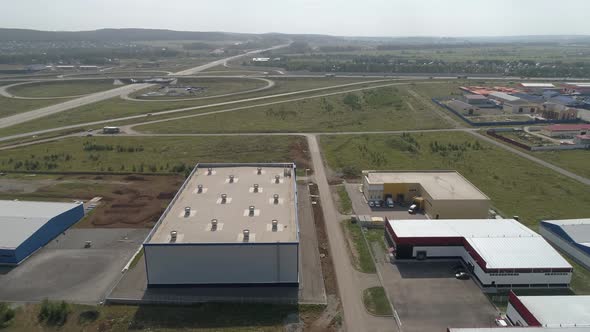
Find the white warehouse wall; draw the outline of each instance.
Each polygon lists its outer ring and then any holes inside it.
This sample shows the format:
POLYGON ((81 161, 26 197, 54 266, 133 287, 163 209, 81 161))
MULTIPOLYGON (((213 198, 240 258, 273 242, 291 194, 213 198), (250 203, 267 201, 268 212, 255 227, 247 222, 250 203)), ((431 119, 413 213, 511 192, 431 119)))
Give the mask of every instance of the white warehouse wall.
POLYGON ((147 272, 149 285, 229 284, 288 283, 298 283, 298 243, 278 243, 276 244, 225 244, 173 245, 144 245, 147 272))
POLYGON ((528 325, 525 320, 516 310, 509 302, 507 309, 506 314, 509 319, 513 324, 517 326, 521 326, 525 327, 528 326, 528 325))
POLYGON ((414 246, 413 249, 413 256, 416 257, 418 251, 427 251, 427 258, 430 257, 462 257, 463 253, 465 252, 464 247, 460 246, 414 246))
POLYGON ((551 232, 544 227, 542 225, 539 229, 539 233, 548 241, 556 246, 576 261, 584 266, 588 269, 590 269, 590 256, 551 232))

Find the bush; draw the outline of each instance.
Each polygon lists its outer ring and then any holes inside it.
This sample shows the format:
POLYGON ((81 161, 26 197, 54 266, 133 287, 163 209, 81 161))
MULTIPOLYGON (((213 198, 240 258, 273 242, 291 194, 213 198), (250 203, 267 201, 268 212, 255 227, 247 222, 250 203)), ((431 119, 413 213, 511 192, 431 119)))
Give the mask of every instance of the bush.
POLYGON ((65 301, 57 302, 50 301, 46 298, 41 304, 40 311, 38 317, 40 322, 44 322, 49 325, 62 326, 67 320, 68 315, 70 311, 69 305, 65 301))
POLYGON ((9 326, 12 322, 15 316, 15 311, 5 303, 0 303, 0 328, 5 328, 9 326))

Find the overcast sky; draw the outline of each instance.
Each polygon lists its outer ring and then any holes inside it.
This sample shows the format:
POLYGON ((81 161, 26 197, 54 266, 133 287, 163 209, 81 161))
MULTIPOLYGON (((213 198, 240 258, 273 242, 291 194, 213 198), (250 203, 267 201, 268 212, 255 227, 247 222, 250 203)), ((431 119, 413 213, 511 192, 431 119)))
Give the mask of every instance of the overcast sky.
POLYGON ((218 31, 260 33, 270 32, 323 34, 357 36, 489 36, 559 34, 590 34, 590 0, 384 0, 142 0, 1 0, 0 27, 48 30, 90 30, 100 28, 158 28, 197 31, 218 31))

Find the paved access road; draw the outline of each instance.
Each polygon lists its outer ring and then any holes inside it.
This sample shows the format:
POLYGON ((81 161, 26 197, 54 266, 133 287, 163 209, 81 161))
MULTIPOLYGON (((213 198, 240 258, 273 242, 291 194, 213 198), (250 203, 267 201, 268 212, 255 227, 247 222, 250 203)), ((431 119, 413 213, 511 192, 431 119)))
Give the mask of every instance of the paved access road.
MULTIPOLYGON (((136 91, 147 88, 154 84, 130 84, 125 86, 102 92, 91 94, 75 99, 58 104, 27 112, 17 114, 4 118, 0 119, 0 128, 4 128, 65 111, 71 109, 109 99, 118 96, 125 96, 136 91)), ((199 72, 225 63, 225 62, 249 55, 288 46, 290 44, 284 44, 265 49, 252 51, 242 54, 219 60, 214 61, 210 63, 175 73, 174 76, 191 75, 199 72)))

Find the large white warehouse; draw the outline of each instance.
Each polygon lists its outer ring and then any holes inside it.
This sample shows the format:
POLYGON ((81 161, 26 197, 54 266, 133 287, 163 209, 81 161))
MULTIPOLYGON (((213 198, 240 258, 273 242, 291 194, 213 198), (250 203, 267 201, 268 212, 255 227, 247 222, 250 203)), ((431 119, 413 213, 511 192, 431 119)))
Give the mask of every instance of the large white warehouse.
POLYGON ((270 164, 198 164, 168 207, 144 243, 148 287, 160 286, 205 285, 299 285, 298 259, 299 235, 297 215, 297 197, 295 173, 295 165, 291 163, 274 163, 270 164))
POLYGON ((539 235, 513 219, 455 219, 453 220, 388 220, 386 224, 386 238, 397 259, 424 259, 461 258, 482 287, 491 289, 504 288, 522 288, 569 287, 573 270, 571 265, 548 243, 539 235))

